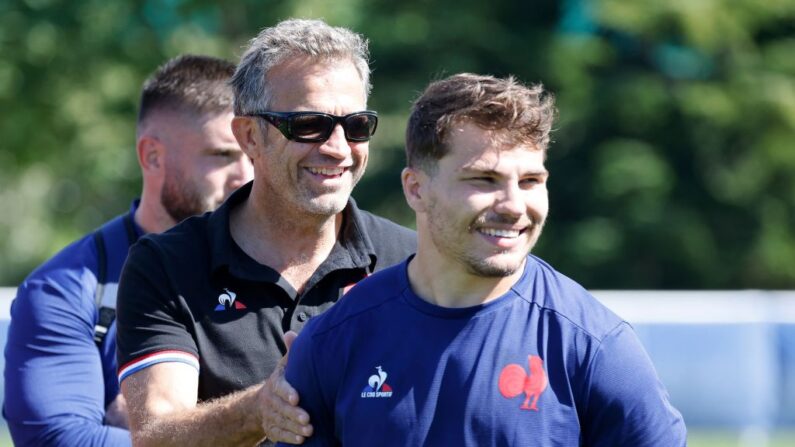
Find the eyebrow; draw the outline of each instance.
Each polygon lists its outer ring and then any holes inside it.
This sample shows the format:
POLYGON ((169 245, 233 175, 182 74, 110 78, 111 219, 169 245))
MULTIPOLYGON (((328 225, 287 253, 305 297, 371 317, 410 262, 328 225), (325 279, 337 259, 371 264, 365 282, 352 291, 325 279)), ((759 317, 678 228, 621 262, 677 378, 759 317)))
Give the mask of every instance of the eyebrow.
POLYGON ((226 153, 243 152, 238 146, 234 146, 230 145, 231 146, 209 146, 204 148, 202 152, 209 153, 226 153))
MULTIPOLYGON (((475 165, 470 166, 461 167, 460 172, 464 174, 474 174, 496 176, 503 176, 503 174, 493 169, 480 169, 475 165)), ((521 175, 522 177, 527 176, 532 176, 547 175, 549 174, 548 170, 544 169, 536 170, 522 172, 521 175)))

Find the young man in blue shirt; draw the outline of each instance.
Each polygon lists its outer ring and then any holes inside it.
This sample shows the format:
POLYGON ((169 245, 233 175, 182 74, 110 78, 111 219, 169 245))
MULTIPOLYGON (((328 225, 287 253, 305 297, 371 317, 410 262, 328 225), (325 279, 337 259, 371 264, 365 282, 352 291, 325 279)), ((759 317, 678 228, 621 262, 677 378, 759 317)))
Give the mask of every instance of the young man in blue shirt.
POLYGON ((115 307, 116 285, 129 248, 142 234, 162 232, 189 216, 215 209, 233 191, 253 177, 251 162, 242 152, 231 131, 233 93, 228 83, 235 69, 234 64, 216 58, 200 56, 181 56, 163 65, 144 83, 137 127, 137 153, 143 176, 141 200, 133 202, 129 212, 112 220, 96 231, 71 244, 28 276, 19 288, 11 309, 11 321, 5 353, 5 398, 3 412, 16 445, 130 446, 125 400, 120 394, 117 380, 115 307))
POLYGON ((285 376, 301 397, 300 404, 309 414, 315 432, 305 445, 484 446, 584 445, 589 446, 685 446, 686 429, 631 327, 593 298, 588 292, 535 256, 528 254, 538 239, 548 213, 547 173, 544 164, 554 114, 553 99, 539 86, 524 87, 514 79, 462 74, 431 84, 414 105, 407 131, 408 166, 402 173, 403 191, 417 218, 418 252, 403 263, 375 274, 356 285, 334 308, 308 324, 293 345, 285 376))

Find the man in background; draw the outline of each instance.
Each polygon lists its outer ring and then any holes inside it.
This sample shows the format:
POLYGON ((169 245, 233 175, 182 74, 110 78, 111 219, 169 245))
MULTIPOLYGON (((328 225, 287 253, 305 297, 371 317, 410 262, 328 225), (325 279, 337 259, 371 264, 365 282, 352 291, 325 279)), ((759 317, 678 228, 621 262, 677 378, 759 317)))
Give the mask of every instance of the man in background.
POLYGON ((301 406, 309 413, 315 433, 306 443, 315 446, 425 445, 466 446, 685 446, 687 436, 681 415, 672 407, 652 365, 631 327, 593 298, 586 290, 529 253, 538 239, 548 213, 547 171, 544 165, 554 113, 553 100, 540 86, 526 87, 511 79, 462 74, 431 84, 414 105, 406 134, 407 165, 402 174, 403 191, 417 218, 418 246, 416 256, 359 282, 336 307, 308 324, 293 345, 285 376, 301 397, 301 406))
POLYGON ((241 150, 231 131, 233 94, 228 82, 236 67, 232 63, 211 57, 186 55, 173 59, 162 66, 145 82, 141 95, 136 147, 143 178, 142 197, 132 203, 129 212, 110 221, 96 231, 71 244, 29 275, 20 286, 11 308, 11 320, 5 354, 5 400, 3 412, 16 445, 120 446, 131 444, 125 400, 119 393, 115 343, 115 303, 118 278, 130 246, 144 233, 161 233, 187 217, 216 209, 235 189, 252 179, 253 171, 250 161, 241 150))
POLYGON ((132 436, 137 445, 254 445, 264 439, 299 442, 312 432, 305 412, 294 406, 299 398, 282 378, 280 362, 287 349, 286 333, 300 330, 307 321, 332 306, 349 286, 371 273, 399 262, 416 249, 414 232, 359 209, 349 194, 366 170, 370 141, 378 122, 377 113, 367 110, 367 97, 370 90, 367 41, 355 33, 314 20, 288 20, 263 30, 249 45, 232 80, 235 93, 234 134, 245 154, 253 160, 255 179, 236 192, 214 213, 185 221, 166 234, 144 237, 131 251, 120 283, 118 343, 121 387, 129 405, 132 436))

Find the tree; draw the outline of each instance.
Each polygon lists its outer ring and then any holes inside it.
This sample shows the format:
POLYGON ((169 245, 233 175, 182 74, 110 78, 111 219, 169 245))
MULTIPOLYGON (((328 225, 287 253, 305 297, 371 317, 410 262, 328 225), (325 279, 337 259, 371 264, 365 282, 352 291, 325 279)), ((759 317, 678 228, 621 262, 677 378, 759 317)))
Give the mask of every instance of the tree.
POLYGON ((560 119, 549 154, 551 214, 537 253, 590 288, 780 288, 795 286, 795 180, 790 173, 795 171, 795 58, 795 4, 788 0, 673 2, 598 0, 539 1, 409 0, 400 2, 351 0, 247 1, 220 3, 203 0, 98 1, 12 0, 0 4, 0 107, 6 112, 0 126, 0 220, 0 284, 16 285, 35 265, 78 236, 125 209, 140 187, 134 152, 134 126, 138 91, 145 76, 164 60, 186 51, 237 59, 246 40, 263 27, 290 16, 319 17, 363 33, 371 40, 374 91, 369 105, 380 112, 381 124, 371 147, 370 167, 355 195, 362 206, 410 225, 413 221, 400 192, 399 172, 403 164, 403 131, 411 102, 430 80, 461 71, 517 76, 528 83, 543 82, 557 97, 560 119))

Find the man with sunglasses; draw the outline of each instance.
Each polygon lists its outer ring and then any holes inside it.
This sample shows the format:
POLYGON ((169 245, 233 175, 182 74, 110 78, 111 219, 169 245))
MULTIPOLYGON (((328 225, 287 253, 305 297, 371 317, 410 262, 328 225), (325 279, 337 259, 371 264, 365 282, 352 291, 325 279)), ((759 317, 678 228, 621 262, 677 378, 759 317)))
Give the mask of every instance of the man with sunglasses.
POLYGON ((300 442, 312 433, 307 414, 297 406, 298 394, 283 380, 284 355, 291 339, 288 331, 299 331, 310 318, 331 307, 351 285, 372 273, 400 262, 416 249, 416 238, 412 231, 358 209, 350 194, 366 168, 370 138, 377 129, 378 115, 365 108, 370 87, 366 40, 346 29, 331 27, 321 21, 289 20, 262 31, 245 52, 232 81, 235 92, 235 115, 231 127, 242 149, 253 162, 255 178, 212 214, 188 220, 164 235, 145 238, 132 249, 120 283, 118 345, 121 388, 128 402, 133 440, 140 445, 252 445, 263 440, 300 442))

